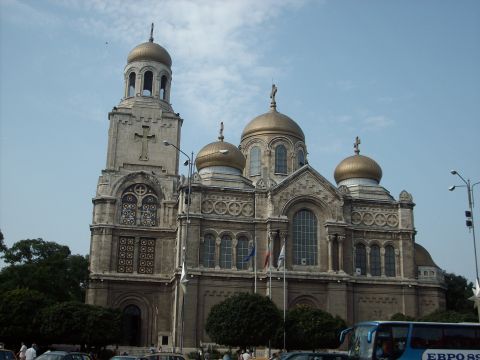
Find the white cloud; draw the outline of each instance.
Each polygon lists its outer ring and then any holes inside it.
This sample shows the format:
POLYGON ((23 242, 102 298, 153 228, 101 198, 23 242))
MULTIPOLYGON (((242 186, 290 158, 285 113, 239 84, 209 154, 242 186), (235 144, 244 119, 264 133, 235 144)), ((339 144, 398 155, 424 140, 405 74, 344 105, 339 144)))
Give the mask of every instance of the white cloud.
POLYGON ((366 118, 365 117, 364 124, 366 125, 370 128, 375 128, 375 129, 388 127, 394 124, 393 120, 384 115, 377 115, 375 116, 370 116, 366 118))
POLYGON ((239 123, 252 113, 248 106, 263 88, 267 101, 271 78, 281 71, 273 66, 263 64, 260 60, 266 48, 263 41, 272 29, 271 21, 282 13, 302 6, 307 1, 283 0, 233 0, 229 1, 217 0, 202 1, 186 0, 167 1, 143 0, 128 2, 117 0, 61 0, 58 4, 75 13, 74 26, 81 31, 103 39, 125 43, 132 47, 148 39, 151 22, 155 23, 154 39, 167 49, 172 56, 174 75, 174 87, 172 91, 172 100, 176 103, 181 102, 185 108, 174 108, 187 116, 195 115, 195 122, 199 122, 215 130, 221 120, 231 122, 230 128, 241 127, 239 123))

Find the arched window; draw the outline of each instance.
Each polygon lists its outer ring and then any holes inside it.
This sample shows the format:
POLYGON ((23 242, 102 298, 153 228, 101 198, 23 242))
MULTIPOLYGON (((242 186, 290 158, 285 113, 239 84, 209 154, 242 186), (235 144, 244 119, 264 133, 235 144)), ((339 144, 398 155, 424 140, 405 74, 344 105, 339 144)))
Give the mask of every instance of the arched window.
POLYGON ((227 269, 231 268, 232 266, 232 240, 230 236, 226 235, 224 235, 221 240, 220 251, 220 257, 219 262, 220 268, 227 269))
POLYGON ((137 184, 129 186, 123 193, 122 196, 120 223, 126 225, 157 226, 157 217, 158 199, 156 193, 148 186, 144 184, 137 184), (140 212, 136 211, 140 206, 140 212))
POLYGON ((133 72, 129 74, 128 87, 128 97, 132 97, 135 96, 135 86, 136 76, 135 72, 133 72))
POLYGON ((250 153, 250 176, 260 175, 261 173, 261 151, 260 147, 256 146, 255 146, 251 148, 250 153))
POLYGON ((133 346, 140 346, 141 336, 141 311, 137 306, 133 305, 129 305, 123 310, 122 325, 122 345, 133 346))
POLYGON ((370 250, 370 272, 372 276, 380 276, 381 274, 380 250, 379 246, 375 245, 373 245, 370 250))
POLYGON ((360 243, 356 245, 355 250, 355 270, 357 274, 358 269, 360 269, 360 275, 366 275, 366 248, 364 244, 360 243))
POLYGON ((160 91, 160 98, 164 100, 166 99, 166 94, 167 82, 167 78, 164 74, 161 78, 160 91))
POLYGON ((293 216, 293 261, 294 265, 317 265, 317 220, 314 214, 308 210, 300 210, 293 216))
POLYGON ((305 158, 304 151, 301 149, 299 149, 297 153, 297 163, 299 168, 305 165, 305 158))
POLYGON ((389 245, 385 247, 385 275, 391 277, 395 277, 396 275, 395 262, 395 251, 393 247, 389 245))
POLYGON ((213 235, 212 234, 208 234, 204 236, 203 253, 203 266, 209 268, 214 268, 215 266, 215 239, 213 235))
POLYGON ((135 195, 126 191, 122 197, 121 214, 121 218, 120 223, 126 225, 136 225, 136 217, 137 199, 135 195))
POLYGON ((144 96, 152 96, 153 92, 153 73, 150 71, 146 71, 144 75, 143 89, 142 94, 144 96))
POLYGON ((288 173, 287 172, 287 153, 286 149, 284 145, 280 144, 275 149, 275 173, 284 174, 288 173))
POLYGON ((242 270, 244 270, 248 268, 248 261, 245 261, 249 254, 248 241, 248 240, 245 236, 241 236, 238 240, 237 244, 236 259, 236 265, 237 269, 242 270))
POLYGON ((154 226, 156 225, 157 213, 157 199, 153 196, 149 195, 144 197, 142 201, 141 216, 141 225, 146 226, 154 226))

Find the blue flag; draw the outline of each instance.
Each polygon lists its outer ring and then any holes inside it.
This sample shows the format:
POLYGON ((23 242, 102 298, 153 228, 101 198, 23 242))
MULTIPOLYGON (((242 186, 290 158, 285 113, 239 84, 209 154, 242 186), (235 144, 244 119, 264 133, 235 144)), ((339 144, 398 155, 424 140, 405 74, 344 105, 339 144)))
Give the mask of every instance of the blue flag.
POLYGON ((255 254, 255 246, 253 246, 248 256, 243 259, 243 262, 246 262, 250 260, 255 254))

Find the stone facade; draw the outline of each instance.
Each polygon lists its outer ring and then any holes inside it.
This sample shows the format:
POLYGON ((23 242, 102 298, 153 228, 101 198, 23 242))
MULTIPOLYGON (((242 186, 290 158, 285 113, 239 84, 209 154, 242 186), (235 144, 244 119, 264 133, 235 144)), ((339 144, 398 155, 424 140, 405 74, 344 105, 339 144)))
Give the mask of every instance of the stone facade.
MULTIPOLYGON (((125 314, 124 345, 196 348, 211 341, 203 328, 211 307, 237 292, 256 292, 270 296, 280 309, 284 306, 284 273, 287 309, 302 304, 322 309, 342 317, 350 324, 362 320, 385 319, 398 312, 413 316, 423 315, 446 305, 442 274, 425 249, 416 244, 412 196, 404 190, 395 200, 379 183, 378 168, 372 177, 367 170, 365 177, 343 176, 337 185, 332 184, 308 164, 304 134, 292 119, 276 111, 274 87, 270 112, 256 118, 246 127, 237 151, 223 152, 245 167, 241 169, 231 167, 215 152, 208 153, 210 165, 202 167, 199 160, 190 181, 179 175, 180 139, 182 120, 169 104, 171 85, 171 61, 165 49, 150 41, 132 50, 125 71, 124 99, 109 113, 107 164, 99 179, 93 203, 93 220, 91 225, 90 280, 87 296, 87 303, 122 309, 125 314), (186 297, 179 283, 185 262, 188 284, 186 297), (285 270, 276 268, 283 245, 285 248, 285 270), (272 271, 264 266, 267 252, 271 254, 272 271), (244 260, 255 245, 255 256, 248 261, 244 260)), ((364 161, 360 166, 370 166, 371 158, 353 156, 352 161, 364 161)), ((222 148, 223 134, 213 145, 222 148)), ((206 154, 209 144, 199 153, 206 154)))

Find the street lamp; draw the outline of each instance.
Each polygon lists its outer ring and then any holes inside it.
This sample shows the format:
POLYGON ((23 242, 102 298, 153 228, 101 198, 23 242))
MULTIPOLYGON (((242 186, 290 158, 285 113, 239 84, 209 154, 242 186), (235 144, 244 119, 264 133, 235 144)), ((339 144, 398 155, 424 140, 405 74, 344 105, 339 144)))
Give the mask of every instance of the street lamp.
POLYGON ((473 241, 475 262, 476 274, 476 283, 479 284, 479 279, 478 266, 476 244, 475 231, 473 211, 474 203, 474 196, 473 191, 474 187, 480 183, 480 181, 472 184, 471 183, 470 179, 465 179, 459 172, 455 170, 451 170, 451 175, 456 175, 463 181, 464 185, 453 185, 449 187, 449 191, 454 191, 458 187, 466 187, 467 189, 468 200, 469 210, 465 211, 466 218, 466 226, 472 230, 473 241))
MULTIPOLYGON (((182 275, 186 276, 186 251, 188 239, 190 219, 191 192, 191 188, 193 165, 193 150, 190 156, 178 147, 175 145, 163 139, 163 144, 166 146, 171 146, 188 158, 183 164, 189 166, 188 171, 187 186, 188 188, 186 196, 187 211, 186 212, 186 220, 185 235, 182 241, 182 251, 181 255, 182 265, 182 275)), ((184 313, 186 292, 187 279, 180 279, 183 291, 181 317, 181 329, 180 348, 180 352, 184 351, 183 350, 184 334, 184 313)))

